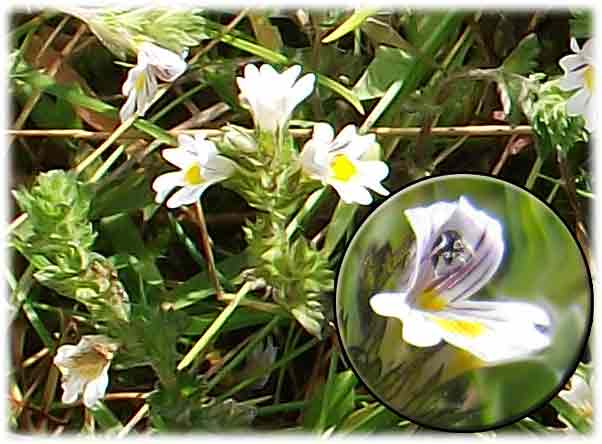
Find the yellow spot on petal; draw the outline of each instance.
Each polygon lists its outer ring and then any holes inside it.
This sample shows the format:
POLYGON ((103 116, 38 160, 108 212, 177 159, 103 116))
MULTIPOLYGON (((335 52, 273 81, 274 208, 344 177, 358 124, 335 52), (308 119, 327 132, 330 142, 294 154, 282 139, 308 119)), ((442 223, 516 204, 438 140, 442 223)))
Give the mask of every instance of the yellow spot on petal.
POLYGON ((434 320, 436 324, 440 326, 444 330, 453 334, 457 334, 471 338, 475 338, 482 335, 485 331, 485 327, 479 322, 475 321, 453 320, 449 319, 435 318, 434 320))
POLYGON ((184 176, 185 182, 189 185, 199 185, 205 181, 204 177, 202 176, 201 169, 200 165, 195 164, 190 167, 186 171, 184 176))
POLYGON ((143 70, 138 76, 135 81, 135 85, 134 86, 136 91, 138 92, 142 92, 144 88, 145 82, 145 73, 143 70))
POLYGON ((595 76, 594 66, 590 65, 585 69, 583 76, 584 76, 584 84, 587 90, 592 94, 594 90, 595 76))
POLYGON ((71 367, 78 372, 80 376, 87 380, 92 380, 98 377, 109 360, 101 353, 94 349, 78 353, 70 358, 72 363, 71 367))
POLYGON ((434 311, 438 311, 442 310, 446 307, 447 303, 443 298, 433 291, 428 291, 419 295, 416 301, 417 307, 423 310, 434 311))
POLYGON ((347 156, 343 154, 337 154, 331 162, 330 165, 331 173, 334 178, 340 181, 346 182, 348 181, 357 174, 357 169, 347 156))

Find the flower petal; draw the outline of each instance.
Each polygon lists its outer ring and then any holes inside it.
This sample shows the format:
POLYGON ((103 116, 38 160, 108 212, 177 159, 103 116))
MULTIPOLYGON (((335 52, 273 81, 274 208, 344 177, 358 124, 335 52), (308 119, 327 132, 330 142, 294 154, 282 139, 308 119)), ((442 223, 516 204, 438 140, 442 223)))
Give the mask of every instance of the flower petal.
POLYGON ((359 161, 357 164, 358 171, 362 181, 365 186, 382 195, 388 195, 389 191, 384 188, 380 183, 383 180, 389 175, 389 167, 385 162, 379 161, 359 161))
POLYGON ((532 304, 517 302, 465 301, 451 305, 449 309, 432 315, 431 319, 439 328, 444 341, 473 354, 485 362, 496 363, 518 359, 522 359, 547 347, 551 341, 550 327, 551 323, 549 316, 544 309, 532 304))
POLYGON ((562 57, 559 61, 560 67, 564 70, 565 74, 576 70, 582 67, 587 64, 583 57, 578 54, 569 54, 569 55, 562 57))
POLYGON ((103 370, 99 376, 99 377, 91 381, 86 385, 83 396, 84 405, 89 408, 93 407, 99 399, 103 397, 106 391, 108 384, 109 380, 108 376, 108 372, 109 364, 103 370))
POLYGON ((574 90, 579 88, 583 88, 585 81, 584 76, 586 69, 584 66, 584 68, 566 73, 565 76, 560 79, 558 84, 561 89, 565 91, 569 91, 574 90))
POLYGON ((159 78, 166 82, 172 82, 182 75, 187 70, 187 64, 180 55, 161 47, 148 42, 146 42, 141 45, 139 55, 139 60, 148 63, 152 68, 153 73, 159 78))
POLYGON ((402 292, 385 292, 381 293, 378 293, 372 296, 369 301, 371 307, 374 312, 382 316, 393 317, 404 320, 408 314, 410 309, 406 302, 407 294, 402 292))
POLYGON ((306 74, 297 81, 292 88, 286 92, 286 108, 285 110, 286 118, 283 123, 289 119, 294 109, 305 99, 312 93, 315 83, 315 74, 306 74))
POLYGON ((162 150, 161 154, 168 162, 177 167, 181 169, 185 169, 194 163, 198 162, 196 155, 192 153, 187 149, 180 147, 177 148, 170 148, 162 150))
POLYGON ((370 205, 373 200, 368 190, 361 185, 353 181, 345 182, 329 179, 328 183, 334 187, 342 200, 346 203, 357 203, 363 205, 370 205))
POLYGON ((71 357, 78 351, 78 347, 74 345, 63 345, 58 348, 55 356, 53 360, 54 364, 60 369, 62 367, 68 367, 70 363, 71 357))
POLYGON ((119 113, 121 121, 123 122, 125 121, 135 114, 136 103, 137 99, 135 93, 128 96, 125 102, 121 108, 119 113))
POLYGON ((504 244, 501 224, 496 220, 482 211, 475 209, 466 198, 460 197, 457 209, 442 227, 442 231, 454 231, 460 234, 461 238, 471 252, 470 256, 463 264, 436 278, 425 288, 426 292, 434 288, 434 293, 440 296, 445 300, 449 302, 466 299, 480 290, 483 286, 487 284, 500 265, 504 252, 504 244))
POLYGON ((434 272, 431 262, 431 254, 435 243, 442 230, 442 226, 446 223, 456 209, 457 204, 449 202, 438 202, 426 207, 417 207, 403 211, 415 236, 416 254, 413 262, 408 266, 413 266, 413 273, 409 281, 409 285, 408 289, 412 289, 413 294, 411 298, 415 299, 425 286, 430 279, 434 276, 434 272))
POLYGON ((155 200, 158 203, 162 203, 170 192, 177 186, 184 186, 186 183, 182 171, 176 171, 163 174, 159 176, 153 181, 152 188, 156 193, 155 200))
POLYGON ((586 113, 591 95, 585 88, 583 88, 569 98, 566 104, 566 108, 569 115, 582 115, 586 113))
POLYGON ((208 185, 205 182, 203 185, 199 186, 192 187, 186 186, 182 188, 172 195, 166 203, 167 207, 172 209, 185 205, 193 204, 197 202, 202 192, 208 185))
POLYGON ((85 382, 79 375, 74 373, 68 377, 63 377, 62 385, 63 393, 61 399, 62 403, 69 404, 74 403, 78 399, 79 393, 82 392, 85 382))
POLYGON ((284 71, 280 75, 280 79, 283 88, 291 88, 299 76, 301 72, 301 65, 295 65, 290 67, 284 71))
POLYGON ((333 141, 334 137, 334 130, 332 126, 328 123, 324 122, 319 122, 313 125, 313 131, 311 140, 312 140, 318 143, 328 145, 333 141))
POLYGON ((204 177, 206 181, 210 181, 214 183, 228 178, 234 173, 236 166, 235 162, 223 156, 217 155, 210 158, 207 163, 204 167, 203 170, 204 177))
POLYGON ((437 345, 443 338, 438 328, 432 323, 427 320, 424 315, 414 310, 411 310, 403 321, 402 334, 404 341, 417 347, 429 347, 437 345))

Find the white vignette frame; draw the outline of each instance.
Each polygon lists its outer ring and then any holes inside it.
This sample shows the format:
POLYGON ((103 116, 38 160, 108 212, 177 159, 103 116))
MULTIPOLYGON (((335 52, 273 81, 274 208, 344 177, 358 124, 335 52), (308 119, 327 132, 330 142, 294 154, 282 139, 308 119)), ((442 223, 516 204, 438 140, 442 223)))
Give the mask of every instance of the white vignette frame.
MULTIPOLYGON (((390 9, 399 8, 433 9, 449 8, 449 0, 438 0, 380 1, 356 0, 352 2, 341 0, 332 0, 326 3, 316 0, 292 1, 262 0, 254 5, 257 9, 270 8, 291 9, 301 7, 315 9, 377 7, 390 9)), ((4 61, 8 60, 8 34, 9 16, 15 12, 24 11, 28 8, 42 9, 66 5, 120 5, 116 0, 72 0, 34 0, 30 1, 8 0, 0 3, 2 14, 0 21, 1 56, 4 61)), ((495 1, 484 8, 481 0, 465 0, 453 4, 457 10, 475 10, 502 9, 519 12, 540 9, 549 11, 566 10, 568 6, 566 0, 531 0, 527 2, 516 0, 495 1)), ((313 443, 318 438, 313 434, 258 433, 213 435, 200 433, 191 435, 183 435, 177 438, 194 443, 201 435, 210 442, 223 442, 224 438, 244 437, 246 443, 270 442, 279 443, 284 439, 292 442, 313 443)), ((8 428, 8 376, 10 369, 10 359, 4 359, 5 368, 1 380, 4 405, 0 410, 3 436, 8 442, 39 438, 47 442, 81 441, 82 437, 74 434, 55 437, 17 434, 8 428)), ((4 130, 4 148, 0 154, 4 185, 0 206, 0 214, 4 223, 2 234, 2 250, 0 257, 3 278, 10 263, 6 241, 6 228, 11 221, 8 217, 9 187, 9 163, 8 136, 4 130)), ((488 437, 489 432, 471 433, 454 433, 428 432, 423 430, 419 436, 398 432, 369 437, 374 442, 396 442, 401 438, 427 442, 433 438, 441 440, 464 441, 481 440, 488 437)), ((196 1, 170 0, 141 1, 136 0, 128 3, 132 6, 193 7, 204 6, 211 9, 233 11, 249 7, 244 2, 228 0, 200 0, 196 1)), ((572 436, 578 439, 594 439, 602 437, 601 430, 598 426, 600 394, 602 390, 602 384, 596 380, 593 396, 594 413, 593 420, 593 431, 591 435, 545 436, 546 440, 552 442, 564 442, 572 436)), ((599 204, 593 204, 591 227, 596 227, 592 235, 595 259, 600 261, 602 250, 600 243, 602 228, 596 221, 602 220, 602 209, 599 204)), ((571 8, 586 8, 594 12, 594 36, 601 35, 602 3, 598 4, 595 0, 586 0, 572 3, 571 8)), ((4 95, 0 111, 4 124, 4 129, 9 129, 13 123, 9 121, 8 73, 7 68, 0 80, 0 94, 4 95)), ((594 368, 601 362, 602 344, 595 342, 596 312, 594 307, 593 323, 590 338, 594 368)), ((8 332, 8 285, 3 284, 0 305, 2 313, 2 325, 8 332)), ((495 436, 499 441, 520 443, 527 439, 542 439, 543 435, 532 437, 522 433, 495 436)), ((163 441, 171 442, 176 434, 148 436, 128 436, 138 441, 151 442, 163 441)), ((592 174, 597 175, 601 170, 602 156, 597 154, 593 136, 589 146, 594 160, 592 174)), ((338 436, 334 434, 328 440, 363 444, 366 438, 361 435, 338 436)), ((0 355, 8 357, 10 348, 8 338, 0 343, 0 355)), ((595 44, 595 61, 602 60, 602 44, 595 44)), ((85 436, 87 440, 98 440, 115 439, 115 437, 85 436)), ((597 94, 594 105, 600 109, 601 94, 597 94)), ((594 281, 594 295, 598 293, 598 287, 594 281)), ((602 70, 598 69, 595 74, 599 77, 602 70)), ((590 270, 593 276, 597 275, 596 270, 590 270)), ((595 177, 595 183, 599 183, 601 178, 595 177)), ((599 186, 593 192, 598 196, 599 186)), ((598 126, 599 118, 593 125, 598 126)), ((392 190, 392 196, 398 190, 392 190)))

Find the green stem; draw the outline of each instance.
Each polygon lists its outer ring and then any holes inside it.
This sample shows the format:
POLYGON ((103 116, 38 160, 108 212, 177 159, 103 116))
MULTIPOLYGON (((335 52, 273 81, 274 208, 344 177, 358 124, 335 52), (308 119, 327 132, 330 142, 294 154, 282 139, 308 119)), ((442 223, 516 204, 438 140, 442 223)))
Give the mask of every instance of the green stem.
POLYGON ((336 371, 338 360, 338 355, 333 349, 331 356, 329 370, 327 379, 323 394, 322 403, 319 419, 315 428, 315 431, 319 433, 323 432, 326 427, 326 421, 328 416, 330 404, 330 393, 332 389, 333 381, 336 376, 336 371))
POLYGON ((535 183, 539 173, 543 164, 543 159, 542 157, 538 155, 532 167, 526 182, 525 187, 530 190, 532 189, 535 183))
POLYGON ((108 139, 104 142, 92 153, 78 165, 74 170, 77 175, 78 175, 100 156, 105 151, 133 124, 137 117, 135 114, 123 122, 121 124, 111 135, 108 139))
POLYGON ((252 288, 252 284, 247 281, 238 292, 235 297, 213 322, 193 347, 184 357, 177 366, 177 370, 182 370, 192 363, 192 362, 207 346, 219 331, 232 313, 236 308, 244 297, 252 288))
POLYGON ((303 410, 309 401, 295 401, 286 403, 276 404, 269 406, 259 407, 257 410, 257 416, 267 416, 272 415, 276 413, 285 413, 287 412, 303 410))

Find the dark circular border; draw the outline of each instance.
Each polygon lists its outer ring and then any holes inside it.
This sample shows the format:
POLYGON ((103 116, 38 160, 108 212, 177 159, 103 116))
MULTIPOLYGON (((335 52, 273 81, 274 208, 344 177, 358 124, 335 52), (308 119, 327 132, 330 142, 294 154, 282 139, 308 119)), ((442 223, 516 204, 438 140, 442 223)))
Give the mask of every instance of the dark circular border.
POLYGON ((483 432, 498 429, 510 425, 527 417, 556 397, 575 372, 588 343, 593 322, 594 304, 594 293, 592 277, 587 258, 575 235, 565 220, 556 213, 552 206, 538 197, 530 190, 520 185, 483 173, 454 173, 450 174, 438 174, 418 179, 409 183, 390 196, 376 208, 370 214, 355 231, 352 237, 345 245, 343 257, 336 271, 334 296, 334 320, 338 338, 345 361, 349 367, 370 394, 389 410, 403 419, 425 428, 438 431, 456 433, 472 433, 483 432), (337 300, 340 272, 350 246, 356 239, 363 226, 369 221, 380 208, 397 195, 423 182, 435 179, 441 179, 447 177, 467 177, 483 177, 520 190, 525 192, 535 199, 550 211, 562 224, 572 238, 580 253, 586 273, 589 286, 590 304, 589 316, 586 322, 586 329, 573 366, 568 367, 556 390, 554 390, 538 404, 522 413, 515 415, 502 422, 496 423, 486 427, 459 429, 448 429, 423 423, 408 416, 403 415, 370 388, 354 365, 349 355, 339 327, 337 300))

